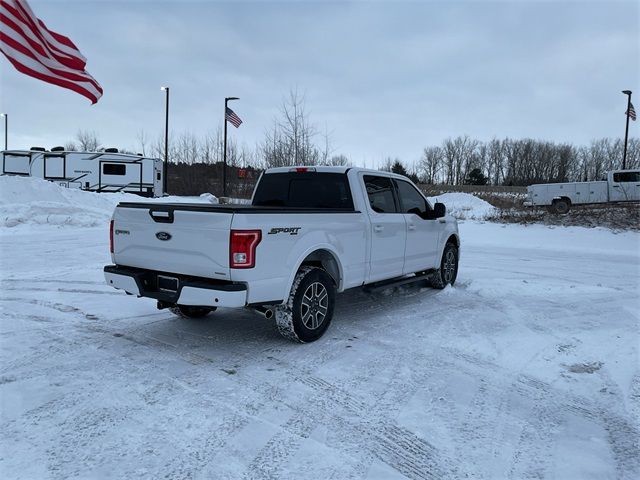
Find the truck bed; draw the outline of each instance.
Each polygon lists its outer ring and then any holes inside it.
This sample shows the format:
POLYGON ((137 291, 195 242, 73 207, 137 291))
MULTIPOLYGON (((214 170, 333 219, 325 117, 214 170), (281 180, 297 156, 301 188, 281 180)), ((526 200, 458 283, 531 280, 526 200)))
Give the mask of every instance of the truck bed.
POLYGON ((362 245, 365 238, 364 220, 361 214, 352 208, 305 208, 274 206, 232 205, 228 204, 121 202, 116 209, 113 220, 113 260, 116 265, 226 281, 244 281, 247 274, 254 280, 251 294, 258 290, 261 279, 265 278, 266 285, 275 278, 286 281, 289 272, 284 269, 280 272, 267 258, 286 259, 301 243, 297 240, 309 234, 319 242, 327 242, 324 229, 328 228, 332 235, 338 235, 348 241, 348 248, 361 251, 352 257, 364 256, 362 245), (241 269, 230 269, 230 235, 232 231, 253 231, 259 230, 263 233, 257 249, 260 260, 259 264, 248 273, 241 269), (268 258, 262 255, 262 251, 269 251, 268 258))
POLYGON ((162 203, 140 202, 120 202, 117 207, 146 209, 156 211, 189 211, 227 213, 260 214, 310 214, 317 213, 321 214, 332 213, 361 213, 353 209, 331 208, 301 208, 277 206, 259 206, 239 204, 225 204, 221 205, 215 204, 193 203, 162 203))

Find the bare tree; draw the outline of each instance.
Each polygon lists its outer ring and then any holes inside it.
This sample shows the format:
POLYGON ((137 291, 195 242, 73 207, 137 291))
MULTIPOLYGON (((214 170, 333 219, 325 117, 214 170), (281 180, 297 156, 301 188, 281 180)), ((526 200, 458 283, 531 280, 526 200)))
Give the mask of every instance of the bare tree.
POLYGON ((493 180, 494 185, 498 185, 504 176, 504 153, 503 142, 495 138, 494 138, 488 143, 487 156, 487 160, 488 164, 487 169, 488 177, 493 180))
POLYGON ((419 171, 425 183, 429 184, 433 184, 437 183, 440 172, 442 168, 443 156, 443 152, 441 148, 437 146, 433 147, 428 147, 424 148, 422 157, 419 163, 419 171))
POLYGON ((84 151, 93 152, 97 151, 100 147, 100 141, 98 135, 95 131, 79 130, 76 135, 76 139, 79 145, 79 149, 84 151))
POLYGON ((350 166, 352 165, 349 159, 345 155, 341 154, 339 155, 335 155, 330 158, 329 159, 327 163, 328 165, 335 166, 350 166))
POLYGON ((305 108, 305 98, 295 90, 291 90, 288 97, 282 103, 279 117, 274 119, 273 126, 265 132, 265 138, 260 148, 262 152, 265 167, 272 167, 294 165, 314 165, 327 163, 331 151, 328 132, 323 135, 324 144, 320 147, 316 142, 318 132, 315 126, 310 121, 305 108))
POLYGON ((140 152, 144 155, 142 156, 146 156, 146 146, 148 142, 148 137, 146 133, 143 129, 139 129, 136 135, 136 138, 140 147, 140 152))

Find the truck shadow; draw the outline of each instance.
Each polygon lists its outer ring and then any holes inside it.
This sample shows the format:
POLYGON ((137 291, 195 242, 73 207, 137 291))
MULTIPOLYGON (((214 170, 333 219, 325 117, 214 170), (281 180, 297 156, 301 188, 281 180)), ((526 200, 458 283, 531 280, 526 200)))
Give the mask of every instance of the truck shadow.
POLYGON ((384 332, 394 321, 398 321, 404 313, 419 310, 427 314, 432 308, 435 312, 440 309, 433 300, 441 291, 426 288, 419 284, 392 288, 376 293, 369 293, 361 289, 353 289, 338 295, 332 324, 323 337, 314 343, 302 345, 284 339, 278 332, 274 321, 265 318, 257 312, 247 309, 220 309, 203 319, 183 319, 168 313, 152 320, 127 329, 120 336, 136 343, 179 353, 188 352, 191 361, 217 361, 223 359, 227 365, 233 358, 252 357, 259 353, 278 352, 320 351, 329 344, 344 342, 353 337, 363 337, 374 332, 384 332))

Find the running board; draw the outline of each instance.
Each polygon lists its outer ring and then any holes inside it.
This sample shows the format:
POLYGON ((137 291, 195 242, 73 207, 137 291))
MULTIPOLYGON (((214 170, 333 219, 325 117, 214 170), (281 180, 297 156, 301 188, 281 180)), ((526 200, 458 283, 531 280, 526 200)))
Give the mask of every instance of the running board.
POLYGON ((369 284, 363 286, 363 290, 370 293, 374 293, 391 287, 396 287, 417 282, 424 281, 438 271, 435 269, 430 269, 413 276, 396 278, 394 279, 386 280, 369 284))

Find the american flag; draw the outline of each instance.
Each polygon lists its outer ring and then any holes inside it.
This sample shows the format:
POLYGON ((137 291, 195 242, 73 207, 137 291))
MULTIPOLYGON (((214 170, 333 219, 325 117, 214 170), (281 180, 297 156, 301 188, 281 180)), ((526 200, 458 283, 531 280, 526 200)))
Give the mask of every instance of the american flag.
POLYGON ((237 128, 242 124, 242 121, 234 111, 227 107, 226 110, 226 120, 230 122, 232 124, 237 128))
POLYGON ((630 102, 629 107, 626 113, 633 121, 636 121, 636 113, 632 103, 631 104, 630 102))
POLYGON ((72 90, 90 99, 94 105, 102 95, 103 91, 98 83, 85 69, 86 59, 69 38, 48 29, 44 22, 36 17, 26 0, 1 0, 0 5, 0 50, 19 72, 51 84, 72 90))

